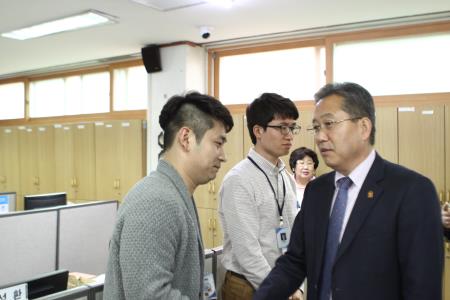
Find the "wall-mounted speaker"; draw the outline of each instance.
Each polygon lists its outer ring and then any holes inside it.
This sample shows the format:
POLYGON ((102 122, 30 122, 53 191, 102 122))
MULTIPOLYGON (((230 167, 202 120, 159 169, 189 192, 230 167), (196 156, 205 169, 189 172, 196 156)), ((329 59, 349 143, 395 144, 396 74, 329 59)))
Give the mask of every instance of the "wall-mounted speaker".
POLYGON ((142 59, 147 72, 147 73, 151 73, 161 71, 162 69, 161 64, 160 51, 160 47, 157 45, 149 45, 141 49, 142 59))

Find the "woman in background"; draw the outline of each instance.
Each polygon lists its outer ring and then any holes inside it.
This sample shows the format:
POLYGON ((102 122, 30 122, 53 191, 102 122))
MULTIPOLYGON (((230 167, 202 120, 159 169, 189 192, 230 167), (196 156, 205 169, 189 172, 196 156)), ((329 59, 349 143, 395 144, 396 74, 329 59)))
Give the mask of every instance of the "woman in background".
POLYGON ((298 211, 300 210, 303 198, 304 191, 306 186, 308 182, 315 178, 315 172, 319 164, 319 161, 316 153, 312 150, 305 147, 301 147, 294 150, 290 155, 289 164, 293 173, 294 178, 296 183, 297 193, 297 197, 295 205, 298 211))

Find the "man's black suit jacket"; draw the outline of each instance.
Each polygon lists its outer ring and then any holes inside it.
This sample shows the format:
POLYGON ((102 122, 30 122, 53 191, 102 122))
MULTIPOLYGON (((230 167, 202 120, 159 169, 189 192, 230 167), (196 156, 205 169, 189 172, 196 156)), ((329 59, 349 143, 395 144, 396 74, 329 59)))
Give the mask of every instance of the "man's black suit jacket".
MULTIPOLYGON (((417 173, 386 161, 376 154, 375 160, 362 186, 344 232, 333 269, 332 278, 332 300, 339 300, 384 300, 415 299, 442 300, 443 250, 443 240, 439 201, 434 186, 429 179, 417 173)), ((278 259, 275 267, 261 285, 254 298, 258 300, 265 299, 269 300, 285 299, 297 289, 306 276, 308 280, 307 290, 308 300, 318 299, 320 287, 320 280, 330 209, 334 191, 335 172, 331 172, 311 181, 306 188, 302 208, 295 221, 288 250, 285 254, 278 259)))

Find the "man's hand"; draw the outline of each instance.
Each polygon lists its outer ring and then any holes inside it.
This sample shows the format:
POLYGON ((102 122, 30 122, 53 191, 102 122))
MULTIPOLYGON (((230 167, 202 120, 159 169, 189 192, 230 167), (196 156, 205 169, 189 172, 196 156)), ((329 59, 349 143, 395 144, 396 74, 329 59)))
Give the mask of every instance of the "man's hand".
POLYGON ((445 228, 450 229, 450 204, 446 203, 442 208, 442 212, 441 210, 442 216, 442 223, 445 228))
POLYGON ((303 300, 303 293, 298 289, 297 288, 296 292, 289 297, 289 300, 303 300))

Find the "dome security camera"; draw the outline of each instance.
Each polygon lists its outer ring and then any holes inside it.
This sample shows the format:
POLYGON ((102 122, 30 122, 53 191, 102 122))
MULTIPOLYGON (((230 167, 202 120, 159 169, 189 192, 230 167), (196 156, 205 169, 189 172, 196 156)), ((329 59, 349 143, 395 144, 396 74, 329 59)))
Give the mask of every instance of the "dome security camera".
POLYGON ((208 39, 211 35, 211 31, 212 33, 213 28, 208 26, 200 26, 200 31, 201 37, 204 39, 208 39))

